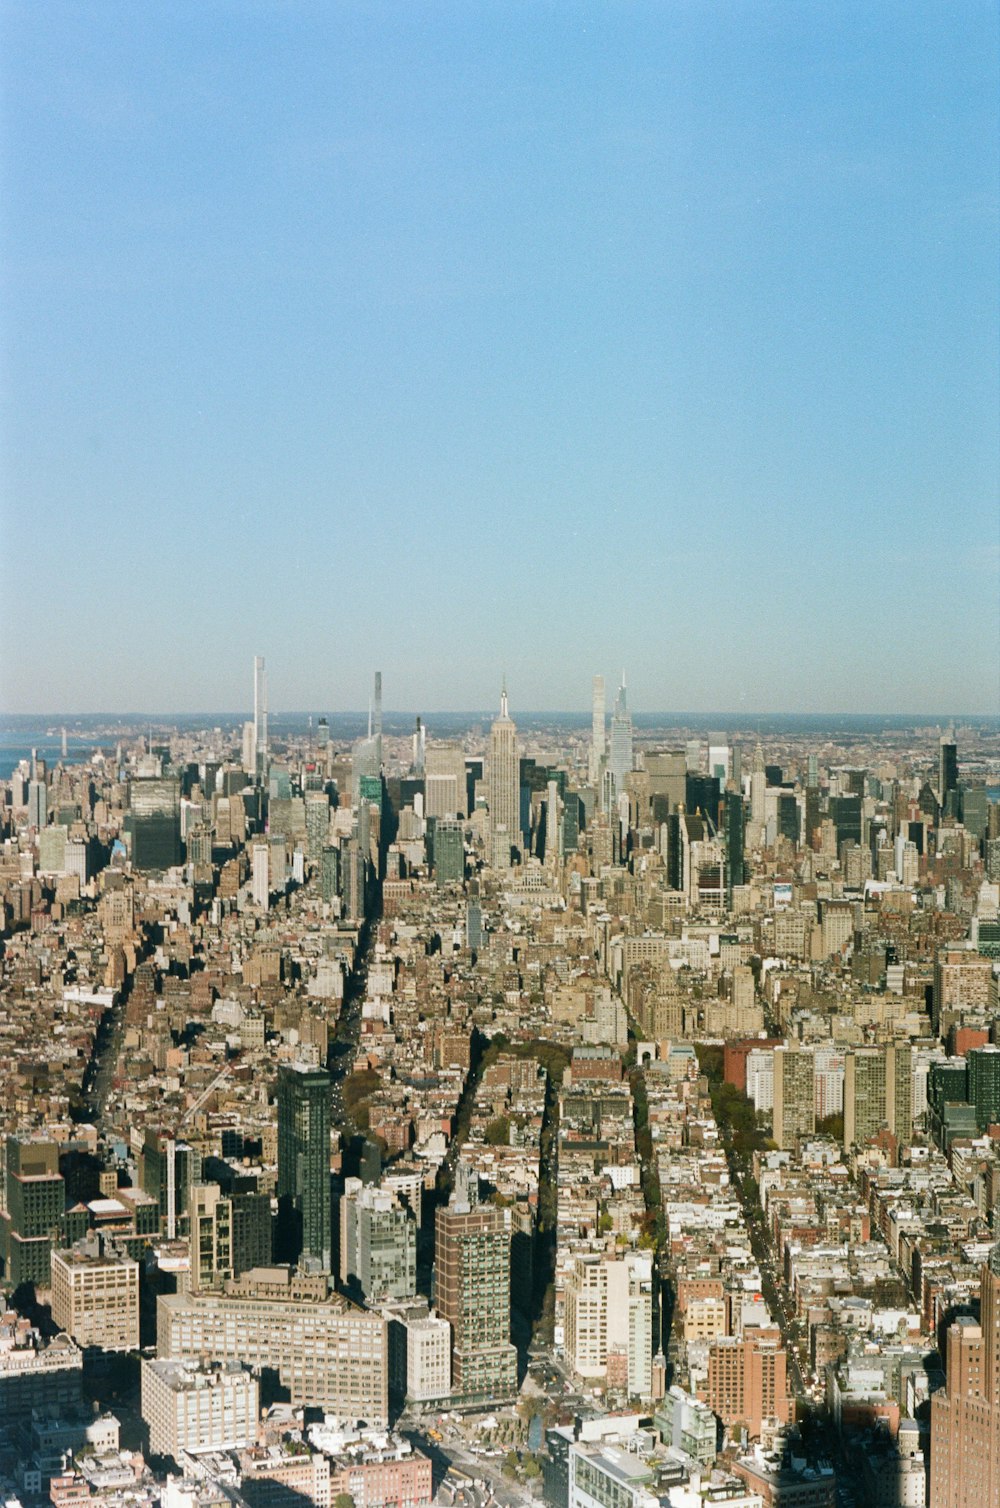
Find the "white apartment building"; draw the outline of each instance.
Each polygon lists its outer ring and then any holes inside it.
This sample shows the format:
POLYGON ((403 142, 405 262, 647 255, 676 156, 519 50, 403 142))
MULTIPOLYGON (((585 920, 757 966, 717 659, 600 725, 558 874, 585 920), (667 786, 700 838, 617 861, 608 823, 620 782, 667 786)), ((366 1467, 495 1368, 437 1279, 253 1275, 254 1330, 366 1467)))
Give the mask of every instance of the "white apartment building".
POLYGON ((619 1257, 597 1254, 576 1256, 567 1279, 565 1294, 565 1349, 569 1362, 579 1377, 604 1381, 640 1398, 652 1396, 652 1270, 650 1253, 638 1250, 619 1257))
POLYGON ((257 1379, 235 1362, 216 1366, 188 1359, 143 1360, 141 1378, 141 1413, 148 1427, 151 1453, 177 1458, 182 1451, 224 1450, 244 1448, 256 1443, 259 1411, 259 1387, 257 1379))

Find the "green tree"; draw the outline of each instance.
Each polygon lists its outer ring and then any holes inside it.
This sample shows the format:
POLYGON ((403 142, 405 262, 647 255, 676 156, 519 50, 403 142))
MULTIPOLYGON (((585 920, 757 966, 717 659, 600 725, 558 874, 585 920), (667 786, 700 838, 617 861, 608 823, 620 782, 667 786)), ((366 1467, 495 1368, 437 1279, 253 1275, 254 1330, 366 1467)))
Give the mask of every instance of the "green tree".
POLYGON ((711 1084, 722 1083, 724 1057, 724 1048, 715 1044, 696 1044, 695 1049, 701 1073, 705 1074, 711 1084))
POLYGON ((485 1128, 484 1139, 489 1146, 505 1146, 510 1144, 510 1120, 504 1115, 489 1122, 485 1128))
POLYGON ((382 1084, 382 1079, 374 1069, 365 1069, 351 1074, 343 1081, 342 1096, 345 1109, 350 1111, 362 1101, 368 1099, 382 1084))

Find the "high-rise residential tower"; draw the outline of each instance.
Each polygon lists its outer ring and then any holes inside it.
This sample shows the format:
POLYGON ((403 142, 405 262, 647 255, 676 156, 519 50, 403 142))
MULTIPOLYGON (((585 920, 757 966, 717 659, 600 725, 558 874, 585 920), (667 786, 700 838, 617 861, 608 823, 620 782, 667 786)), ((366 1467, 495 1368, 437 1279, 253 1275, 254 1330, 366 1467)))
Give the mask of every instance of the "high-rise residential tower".
POLYGON ((261 776, 267 771, 268 737, 267 681, 264 656, 255 656, 254 661, 254 752, 256 763, 256 773, 261 776))
POLYGON ((774 1050, 774 1068, 773 1137, 780 1149, 797 1151, 801 1139, 812 1134, 815 1128, 815 1062, 813 1050, 782 1046, 774 1050))
POLYGON ((287 1256, 297 1258, 302 1266, 314 1271, 331 1272, 332 1228, 330 1174, 330 1078, 326 1070, 300 1063, 292 1063, 281 1067, 278 1082, 278 1151, 279 1245, 287 1256))
POLYGON ((509 864, 511 847, 520 847, 520 808, 519 767, 516 726, 509 715, 506 682, 501 693, 500 714, 491 726, 487 775, 487 785, 491 841, 491 858, 495 867, 505 867, 509 864))
POLYGON ((373 735, 375 740, 377 769, 381 772, 382 764, 382 735, 383 723, 382 700, 382 671, 376 671, 374 678, 374 714, 373 735))
POLYGON ((637 1251, 619 1255, 589 1253, 577 1256, 565 1281, 565 1352, 574 1372, 588 1380, 597 1379, 622 1386, 630 1395, 648 1398, 652 1389, 652 1265, 648 1253, 637 1251))
POLYGON ((605 685, 603 676, 595 675, 593 679, 592 698, 592 736, 589 760, 589 780, 591 785, 600 790, 602 772, 607 750, 605 685))
POLYGON ((887 1123, 886 1106, 886 1048, 879 1046, 857 1048, 846 1053, 845 1060, 844 1111, 844 1146, 849 1149, 852 1145, 862 1146, 887 1123))
POLYGON ((910 1042, 889 1044, 886 1050, 886 1119, 890 1130, 900 1145, 907 1145, 913 1138, 913 1057, 910 1042))
POLYGON ((436 1221, 435 1302, 439 1314, 451 1324, 453 1343, 453 1389, 458 1394, 501 1396, 517 1390, 517 1353, 510 1341, 510 1247, 509 1212, 493 1205, 471 1206, 453 1202, 437 1210, 436 1221))
POLYGON ((366 1304, 372 1307, 387 1300, 408 1298, 416 1293, 416 1248, 417 1226, 413 1215, 391 1190, 363 1184, 359 1178, 347 1178, 340 1204, 340 1279, 346 1289, 358 1289, 366 1304))

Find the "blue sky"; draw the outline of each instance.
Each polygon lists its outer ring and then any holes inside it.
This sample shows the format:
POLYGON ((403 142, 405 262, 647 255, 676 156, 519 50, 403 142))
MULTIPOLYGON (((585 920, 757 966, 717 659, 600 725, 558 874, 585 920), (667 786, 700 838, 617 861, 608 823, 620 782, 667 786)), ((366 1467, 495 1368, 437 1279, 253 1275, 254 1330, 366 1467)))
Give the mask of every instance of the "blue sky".
POLYGON ((207 710, 248 701, 252 654, 266 655, 274 708, 364 706, 373 668, 383 668, 387 705, 432 710, 487 705, 506 670, 513 707, 587 707, 591 674, 626 667, 637 709, 992 711, 1000 710, 997 14, 993 3, 660 0, 656 3, 166 3, 0 3, 3 161, 0 427, 4 554, 0 704, 3 710, 207 710))

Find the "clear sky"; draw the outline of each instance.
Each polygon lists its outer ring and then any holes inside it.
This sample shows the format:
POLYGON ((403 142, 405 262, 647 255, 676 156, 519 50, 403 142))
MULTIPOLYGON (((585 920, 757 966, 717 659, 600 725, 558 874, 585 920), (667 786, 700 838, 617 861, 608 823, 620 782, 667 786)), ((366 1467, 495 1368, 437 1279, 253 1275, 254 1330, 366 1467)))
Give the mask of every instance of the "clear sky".
POLYGON ((458 709, 492 704, 505 670, 513 708, 587 707, 592 673, 627 670, 636 709, 986 711, 1000 707, 998 277, 998 19, 994 0, 605 0, 390 0, 168 0, 155 4, 0 0, 2 184, 0 711, 208 710, 249 704, 253 653, 267 656, 273 709, 362 707, 379 666, 389 708, 458 709))

